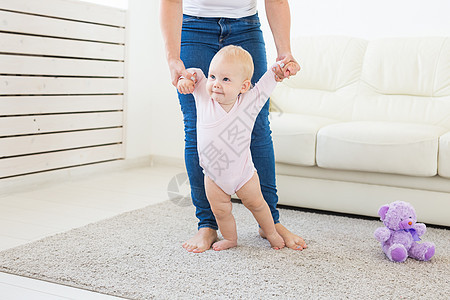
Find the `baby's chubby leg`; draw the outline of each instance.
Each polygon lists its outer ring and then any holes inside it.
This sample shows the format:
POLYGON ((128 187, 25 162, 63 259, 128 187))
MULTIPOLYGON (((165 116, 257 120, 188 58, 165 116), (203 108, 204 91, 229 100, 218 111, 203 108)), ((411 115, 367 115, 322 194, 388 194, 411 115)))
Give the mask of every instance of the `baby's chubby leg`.
POLYGON ((269 241, 272 247, 277 250, 283 248, 285 245, 283 238, 278 234, 269 208, 261 192, 259 178, 256 172, 255 172, 252 178, 239 189, 236 194, 241 200, 244 205, 250 210, 260 226, 265 236, 269 241))
POLYGON ((217 251, 223 250, 237 246, 237 236, 236 225, 234 217, 232 214, 232 209, 231 196, 227 194, 211 179, 207 176, 205 176, 205 191, 213 213, 215 217, 220 231, 224 239, 213 244, 212 248, 217 251))

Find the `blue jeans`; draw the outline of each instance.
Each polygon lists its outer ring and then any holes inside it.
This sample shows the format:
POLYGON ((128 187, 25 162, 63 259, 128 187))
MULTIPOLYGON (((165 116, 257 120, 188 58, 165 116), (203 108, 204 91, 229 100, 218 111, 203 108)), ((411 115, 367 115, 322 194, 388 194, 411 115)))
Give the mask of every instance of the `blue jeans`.
MULTIPOLYGON (((249 51, 253 58, 255 68, 252 83, 255 84, 267 69, 266 51, 258 15, 236 19, 224 18, 203 18, 185 15, 183 17, 183 21, 181 41, 181 58, 186 68, 195 67, 200 68, 207 77, 210 62, 217 51, 226 45, 238 45, 249 51)), ((195 100, 191 94, 185 95, 179 94, 179 99, 184 120, 185 142, 185 163, 190 183, 192 200, 196 210, 196 215, 199 220, 198 228, 208 227, 217 230, 218 227, 206 196, 204 185, 204 175, 200 166, 197 149, 196 120, 196 111, 195 100)), ((275 223, 279 223, 279 213, 276 207, 278 201, 275 176, 275 163, 273 146, 268 116, 269 112, 269 100, 262 109, 257 118, 252 132, 251 147, 252 159, 259 176, 262 194, 269 206, 275 223)))

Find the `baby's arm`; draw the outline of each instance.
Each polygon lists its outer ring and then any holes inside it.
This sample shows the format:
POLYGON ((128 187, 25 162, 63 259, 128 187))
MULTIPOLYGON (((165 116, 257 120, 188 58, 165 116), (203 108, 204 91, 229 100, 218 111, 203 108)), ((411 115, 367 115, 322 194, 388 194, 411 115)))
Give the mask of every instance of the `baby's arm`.
POLYGON ((277 66, 281 63, 279 62, 273 64, 259 80, 255 85, 248 93, 251 98, 254 99, 254 103, 258 110, 264 105, 275 88, 279 79, 274 71, 277 66))
MULTIPOLYGON (((252 89, 246 93, 251 100, 249 105, 253 105, 252 111, 256 116, 269 98, 276 86, 278 81, 279 82, 283 81, 279 79, 274 70, 276 67, 281 66, 281 62, 275 62, 266 72, 260 79, 252 89)), ((288 63, 285 67, 291 63, 288 63)))

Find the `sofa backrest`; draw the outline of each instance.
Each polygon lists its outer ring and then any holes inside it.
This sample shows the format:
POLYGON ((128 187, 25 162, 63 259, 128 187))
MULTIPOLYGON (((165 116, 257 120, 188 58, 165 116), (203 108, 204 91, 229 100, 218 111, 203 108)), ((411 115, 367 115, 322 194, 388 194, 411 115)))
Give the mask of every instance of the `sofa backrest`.
POLYGON ((429 37, 415 38, 389 38, 373 40, 369 42, 364 58, 360 85, 353 113, 352 120, 393 121, 421 123, 442 126, 450 129, 450 37, 429 37))
POLYGON ((339 36, 319 36, 315 37, 300 37, 292 40, 292 51, 302 68, 298 75, 285 80, 279 84, 272 95, 271 100, 280 111, 295 113, 301 113, 343 120, 351 119, 355 97, 361 73, 363 59, 367 44, 365 40, 355 38, 339 36))
POLYGON ((450 37, 417 37, 385 38, 368 41, 356 38, 337 36, 318 36, 314 37, 300 37, 292 40, 292 51, 302 68, 298 75, 279 83, 272 96, 272 101, 281 112, 305 114, 330 118, 340 121, 386 121, 419 123, 440 126, 450 129, 450 37))

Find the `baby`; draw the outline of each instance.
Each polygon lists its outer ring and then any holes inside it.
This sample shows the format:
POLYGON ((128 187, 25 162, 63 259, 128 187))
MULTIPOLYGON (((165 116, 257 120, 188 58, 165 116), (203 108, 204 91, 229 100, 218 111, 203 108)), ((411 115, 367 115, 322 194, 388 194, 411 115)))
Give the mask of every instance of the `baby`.
POLYGON ((177 86, 178 91, 184 94, 193 93, 195 99, 197 112, 197 146, 199 157, 199 161, 205 175, 205 191, 221 233, 224 239, 216 242, 211 246, 217 251, 237 246, 237 235, 235 219, 232 214, 231 195, 236 194, 247 208, 251 211, 271 245, 275 249, 282 249, 285 245, 282 237, 277 233, 270 210, 261 192, 259 178, 253 163, 250 150, 251 135, 256 118, 259 112, 276 86, 275 75, 272 70, 267 71, 252 89, 251 80, 253 73, 253 61, 251 55, 241 47, 235 46, 225 46, 213 58, 210 64, 208 79, 200 69, 192 68, 187 70, 197 77, 191 79, 180 77, 177 86))

